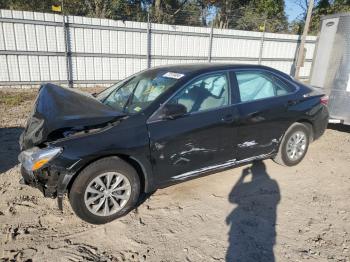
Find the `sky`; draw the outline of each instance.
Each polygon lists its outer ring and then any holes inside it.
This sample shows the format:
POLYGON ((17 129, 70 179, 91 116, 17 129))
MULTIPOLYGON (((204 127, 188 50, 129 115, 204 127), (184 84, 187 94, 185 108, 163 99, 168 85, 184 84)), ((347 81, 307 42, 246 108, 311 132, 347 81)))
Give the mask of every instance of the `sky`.
POLYGON ((291 21, 295 19, 299 15, 303 13, 303 9, 297 4, 295 3, 298 1, 292 0, 285 0, 285 10, 288 17, 288 21, 291 21))

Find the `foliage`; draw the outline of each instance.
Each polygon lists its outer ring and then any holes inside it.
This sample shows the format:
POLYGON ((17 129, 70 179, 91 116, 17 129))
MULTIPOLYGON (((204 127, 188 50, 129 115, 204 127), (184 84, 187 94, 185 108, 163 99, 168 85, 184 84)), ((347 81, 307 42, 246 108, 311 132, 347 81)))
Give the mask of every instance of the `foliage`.
POLYGON ((236 21, 235 28, 240 29, 247 30, 251 30, 258 31, 261 27, 270 32, 285 32, 288 27, 288 22, 284 10, 284 0, 278 0, 276 1, 272 0, 253 0, 246 6, 241 9, 243 11, 241 17, 236 21))
POLYGON ((265 30, 273 32, 279 32, 284 31, 288 28, 288 24, 284 9, 284 0, 232 0, 230 1, 218 1, 212 4, 217 7, 218 11, 214 21, 215 25, 220 28, 233 28, 245 30, 251 30, 258 31, 266 23, 265 30))
MULTIPOLYGON (((315 5, 312 14, 312 18, 310 26, 309 33, 315 35, 319 32, 320 28, 320 24, 322 16, 334 14, 339 13, 350 12, 350 0, 319 0, 315 1, 315 5)), ((307 8, 307 2, 300 2, 299 0, 298 4, 299 3, 305 11, 301 19, 297 19, 290 23, 290 32, 301 34, 303 29, 307 8)))
POLYGON ((154 0, 150 5, 150 10, 152 18, 152 22, 182 25, 193 25, 197 26, 201 25, 201 9, 200 4, 194 1, 182 0, 154 0))
MULTIPOLYGON (((203 26, 207 26, 214 22, 215 27, 224 28, 231 28, 256 31, 264 29, 270 32, 286 32, 301 33, 303 28, 307 7, 308 0, 293 0, 301 6, 305 12, 301 18, 295 20, 288 24, 285 12, 285 0, 64 0, 64 12, 67 14, 120 20, 147 21, 148 12, 152 22, 182 25, 203 26)), ((314 0, 316 2, 311 23, 310 32, 315 34, 319 31, 320 20, 321 16, 331 14, 350 11, 350 0, 314 0)), ((51 5, 61 3, 56 0, 0 0, 0 8, 44 12, 51 12, 51 5)))

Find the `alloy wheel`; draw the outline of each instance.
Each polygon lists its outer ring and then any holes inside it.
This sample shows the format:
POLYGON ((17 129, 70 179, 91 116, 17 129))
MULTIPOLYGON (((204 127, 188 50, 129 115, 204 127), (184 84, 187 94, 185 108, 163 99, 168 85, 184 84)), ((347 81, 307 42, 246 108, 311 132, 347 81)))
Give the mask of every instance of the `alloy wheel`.
POLYGON ((84 198, 85 204, 89 211, 95 215, 102 216, 109 216, 114 214, 123 208, 126 204, 130 198, 131 192, 131 188, 130 181, 123 175, 117 172, 108 172, 100 175, 94 178, 88 185, 85 191, 84 198))
POLYGON ((304 154, 307 147, 307 140, 306 135, 305 133, 301 131, 296 131, 298 132, 293 133, 289 139, 287 143, 287 155, 290 160, 295 161, 299 160, 304 154))

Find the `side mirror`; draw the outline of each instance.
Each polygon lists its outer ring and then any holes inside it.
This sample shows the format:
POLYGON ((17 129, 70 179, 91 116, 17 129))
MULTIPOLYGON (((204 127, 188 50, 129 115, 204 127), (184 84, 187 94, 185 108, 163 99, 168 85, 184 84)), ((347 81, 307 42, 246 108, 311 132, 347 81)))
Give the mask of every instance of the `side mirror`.
POLYGON ((187 109, 184 105, 180 104, 167 104, 163 107, 162 112, 162 118, 167 119, 175 119, 184 115, 187 113, 187 109))

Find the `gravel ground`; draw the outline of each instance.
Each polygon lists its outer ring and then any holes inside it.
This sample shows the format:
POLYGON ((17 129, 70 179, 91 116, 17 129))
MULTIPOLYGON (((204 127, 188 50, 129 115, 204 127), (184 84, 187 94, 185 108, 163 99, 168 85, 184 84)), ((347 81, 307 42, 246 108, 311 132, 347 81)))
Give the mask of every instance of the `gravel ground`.
POLYGON ((58 211, 55 200, 43 198, 38 190, 18 184, 20 175, 17 159, 19 150, 17 141, 32 105, 36 90, 0 90, 0 97, 0 247, 0 261, 226 261, 273 261, 273 257, 278 261, 350 261, 350 128, 338 126, 331 126, 322 138, 312 144, 306 157, 298 166, 289 168, 280 166, 269 160, 240 167, 190 181, 157 191, 146 198, 140 206, 123 218, 102 226, 89 225, 76 217, 65 198, 63 214, 58 211))

